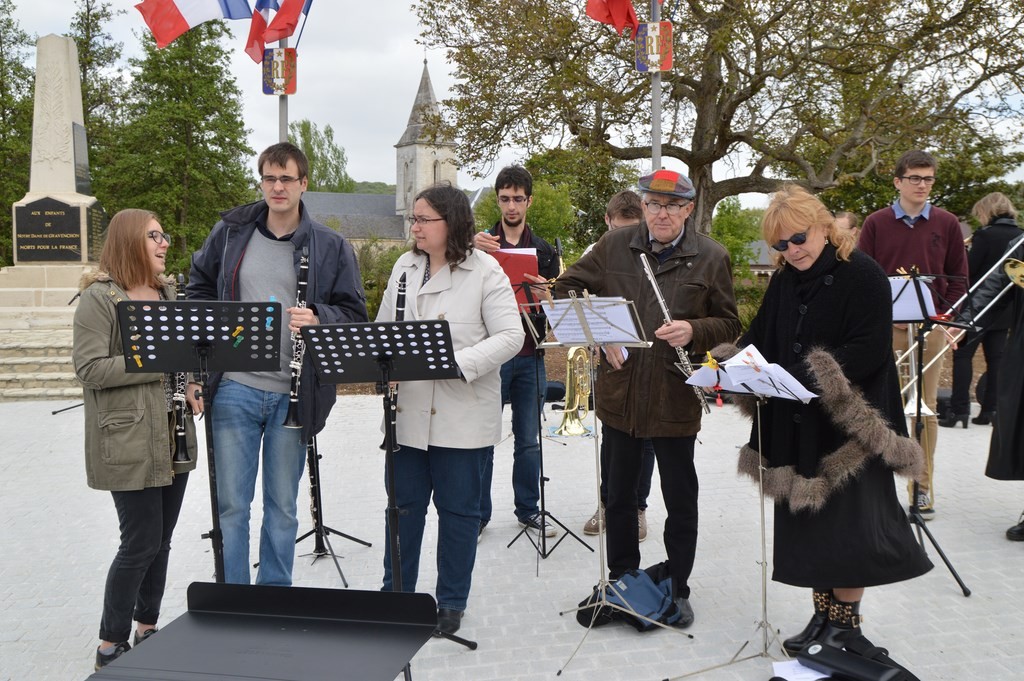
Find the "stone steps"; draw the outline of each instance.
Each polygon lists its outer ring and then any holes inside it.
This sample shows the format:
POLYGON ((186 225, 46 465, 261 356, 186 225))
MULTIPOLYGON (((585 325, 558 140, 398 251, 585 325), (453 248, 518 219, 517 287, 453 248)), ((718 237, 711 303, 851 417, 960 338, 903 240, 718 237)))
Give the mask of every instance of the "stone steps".
POLYGON ((22 307, 6 305, 0 308, 0 401, 31 400, 81 399, 82 389, 74 375, 72 367, 73 325, 74 308, 63 304, 59 307, 22 307))

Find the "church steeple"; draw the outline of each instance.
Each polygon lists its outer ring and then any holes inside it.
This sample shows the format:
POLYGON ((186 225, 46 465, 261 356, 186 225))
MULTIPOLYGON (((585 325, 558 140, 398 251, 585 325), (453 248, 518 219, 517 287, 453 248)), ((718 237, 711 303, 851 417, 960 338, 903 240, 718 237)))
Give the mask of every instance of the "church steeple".
POLYGON ((454 143, 447 140, 431 141, 424 132, 427 117, 437 117, 440 112, 431 82, 426 59, 424 59, 423 71, 406 129, 396 146, 397 168, 396 197, 396 212, 404 217, 411 213, 413 197, 423 189, 438 182, 447 181, 457 187, 457 167, 454 156, 454 143))

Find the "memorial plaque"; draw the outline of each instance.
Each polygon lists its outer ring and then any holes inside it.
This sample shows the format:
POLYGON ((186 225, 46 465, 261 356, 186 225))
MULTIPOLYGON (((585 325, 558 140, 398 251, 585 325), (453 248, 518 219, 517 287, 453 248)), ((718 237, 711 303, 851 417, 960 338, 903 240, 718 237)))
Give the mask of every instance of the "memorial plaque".
POLYGON ((87 260, 91 262, 98 262, 101 250, 106 234, 106 230, 110 219, 98 201, 89 206, 86 209, 86 234, 88 254, 87 260))
POLYGON ((15 206, 15 223, 16 257, 18 262, 73 261, 81 261, 81 207, 68 204, 50 197, 46 197, 22 206, 15 206))
POLYGON ((91 178, 89 168, 87 138, 85 126, 72 122, 74 161, 74 168, 76 192, 91 197, 91 178))

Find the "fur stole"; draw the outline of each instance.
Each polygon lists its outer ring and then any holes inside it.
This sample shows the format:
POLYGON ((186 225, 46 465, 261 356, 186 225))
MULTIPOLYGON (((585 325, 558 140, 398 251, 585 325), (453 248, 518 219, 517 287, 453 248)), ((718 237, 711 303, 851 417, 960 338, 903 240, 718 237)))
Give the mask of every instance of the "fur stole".
MULTIPOLYGON (((920 445, 914 439, 899 435, 891 429, 878 409, 869 404, 861 391, 850 383, 835 358, 824 349, 816 348, 810 351, 804 360, 815 385, 822 409, 836 428, 848 438, 838 449, 822 457, 815 476, 810 478, 799 475, 793 466, 769 467, 766 460, 746 443, 741 447, 737 471, 758 480, 758 466, 763 467, 764 494, 778 501, 786 501, 792 511, 818 511, 824 506, 830 496, 860 474, 870 457, 879 456, 897 475, 918 479, 923 470, 923 455, 920 445)), ((743 413, 752 419, 756 413, 756 398, 748 395, 733 395, 734 401, 743 413)), ((722 344, 711 352, 721 362, 740 350, 734 345, 722 344)))

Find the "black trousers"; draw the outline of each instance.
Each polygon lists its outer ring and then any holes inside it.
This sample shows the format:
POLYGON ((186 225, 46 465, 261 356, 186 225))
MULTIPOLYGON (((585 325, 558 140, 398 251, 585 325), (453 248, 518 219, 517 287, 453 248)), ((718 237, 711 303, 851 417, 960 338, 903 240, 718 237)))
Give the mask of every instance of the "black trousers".
POLYGON ((996 408, 996 396, 1000 362, 1007 339, 1008 330, 987 330, 980 333, 969 332, 953 353, 952 388, 950 403, 950 411, 953 415, 970 413, 970 387, 973 371, 973 358, 979 345, 982 347, 986 363, 986 387, 981 408, 982 412, 994 412, 996 408))
POLYGON ((181 509, 189 473, 175 474, 171 485, 124 492, 111 492, 119 519, 121 542, 107 575, 99 636, 101 640, 115 642, 127 641, 131 632, 133 616, 136 621, 147 624, 155 624, 158 619, 165 587, 171 538, 181 509))
MULTIPOLYGON (((694 463, 695 436, 674 438, 650 438, 654 447, 667 516, 663 535, 669 561, 675 595, 686 598, 690 595, 688 581, 694 562, 698 530, 698 481, 694 463)), ((638 510, 637 487, 642 466, 643 438, 632 437, 624 432, 605 426, 603 430, 609 453, 608 498, 606 507, 607 547, 610 579, 617 580, 625 571, 640 568, 637 514, 638 510)))

